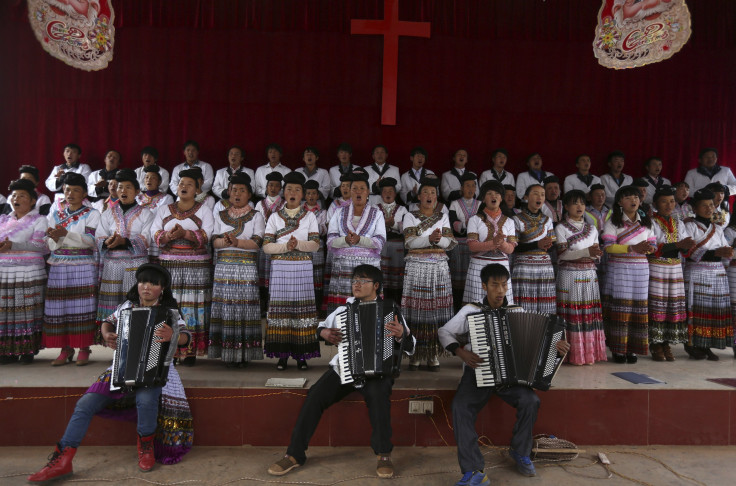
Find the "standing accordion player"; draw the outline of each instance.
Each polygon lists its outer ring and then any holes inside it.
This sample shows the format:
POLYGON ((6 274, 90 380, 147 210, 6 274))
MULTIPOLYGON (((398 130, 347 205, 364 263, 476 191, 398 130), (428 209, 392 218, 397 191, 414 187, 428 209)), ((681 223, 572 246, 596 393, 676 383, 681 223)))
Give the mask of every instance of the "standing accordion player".
POLYGON ((344 304, 345 310, 334 317, 344 339, 338 344, 338 372, 342 385, 351 384, 356 388, 361 388, 368 377, 389 376, 394 378, 399 375, 402 355, 401 344, 391 336, 385 326, 396 318, 399 322, 403 321, 397 306, 391 299, 378 299, 369 301, 357 300, 344 304))
POLYGON ((154 307, 139 307, 122 309, 118 320, 117 335, 117 345, 114 353, 110 384, 111 390, 117 390, 124 387, 141 386, 162 386, 166 384, 170 365, 177 350, 177 346, 170 344, 178 342, 179 328, 177 323, 179 319, 179 311, 175 309, 169 309, 159 306, 154 307), (174 330, 170 342, 158 342, 155 336, 155 331, 167 324, 174 330))
POLYGON ((469 337, 473 350, 485 361, 475 369, 477 387, 518 385, 522 385, 545 391, 550 388, 551 382, 565 357, 558 356, 557 343, 565 338, 565 321, 558 316, 525 311, 520 307, 510 307, 494 309, 483 306, 481 312, 467 315, 469 337))

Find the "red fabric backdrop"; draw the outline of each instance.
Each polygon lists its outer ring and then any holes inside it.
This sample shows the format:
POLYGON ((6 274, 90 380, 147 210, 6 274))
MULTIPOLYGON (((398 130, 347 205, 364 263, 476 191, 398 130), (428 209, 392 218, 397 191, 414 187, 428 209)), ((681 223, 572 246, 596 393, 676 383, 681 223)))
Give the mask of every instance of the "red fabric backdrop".
POLYGON ((469 150, 472 170, 484 170, 494 147, 507 147, 511 157, 509 170, 522 171, 526 154, 539 150, 548 169, 562 176, 574 172, 574 156, 589 152, 595 173, 605 173, 605 153, 617 148, 627 152, 627 173, 640 176, 643 159, 656 154, 665 158, 664 175, 676 180, 696 164, 697 151, 704 146, 717 147, 726 166, 736 155, 736 2, 729 0, 690 1, 694 34, 683 50, 668 61, 632 70, 614 71, 599 66, 591 51, 599 0, 400 0, 400 20, 431 22, 431 39, 404 38, 400 39, 397 126, 380 126, 382 37, 349 34, 351 18, 383 18, 383 0, 112 0, 116 13, 115 58, 106 70, 89 73, 73 69, 44 53, 29 28, 25 1, 0 2, 0 84, 0 141, 4 162, 0 182, 4 188, 22 162, 38 165, 44 177, 60 161, 63 144, 74 140, 84 148, 83 160, 98 169, 108 147, 123 153, 123 166, 138 167, 140 148, 150 144, 159 148, 162 165, 170 168, 182 160, 181 145, 189 137, 200 141, 202 160, 224 167, 226 149, 233 144, 243 145, 251 168, 264 163, 264 146, 275 141, 285 147, 284 162, 292 167, 300 166, 303 147, 314 144, 322 151, 321 166, 334 165, 336 145, 346 140, 354 146, 354 162, 367 165, 373 144, 387 144, 391 162, 407 168, 410 148, 422 144, 429 152, 428 168, 445 171, 453 151, 460 146, 469 150))

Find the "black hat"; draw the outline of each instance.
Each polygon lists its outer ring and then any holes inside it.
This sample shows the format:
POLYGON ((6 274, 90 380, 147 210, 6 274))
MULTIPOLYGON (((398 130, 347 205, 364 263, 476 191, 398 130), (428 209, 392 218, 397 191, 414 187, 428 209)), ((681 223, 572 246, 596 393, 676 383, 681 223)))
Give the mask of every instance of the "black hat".
POLYGON ((282 183, 284 179, 283 175, 280 172, 276 171, 272 171, 272 172, 266 175, 266 178, 267 182, 277 182, 282 183))
POLYGON ((310 179, 305 182, 303 186, 305 191, 311 189, 318 190, 319 188, 319 184, 316 180, 310 179))
POLYGON ((73 172, 66 172, 62 177, 62 181, 64 185, 76 186, 83 187, 86 193, 87 189, 87 183, 85 178, 83 175, 73 172))
POLYGON ((695 192, 692 198, 693 205, 694 204, 700 201, 707 200, 713 200, 715 197, 715 195, 710 189, 704 188, 695 192))
POLYGON ((503 196, 505 193, 505 189, 503 185, 499 181, 493 180, 489 180, 484 182, 481 187, 479 193, 479 199, 482 201, 485 197, 485 196, 488 191, 493 191, 503 196))
POLYGON ((228 178, 230 184, 236 184, 250 186, 251 182, 251 178, 247 173, 243 172, 236 172, 228 178))
POLYGON ((397 185, 397 181, 395 178, 389 177, 385 177, 387 178, 384 178, 380 181, 379 186, 381 188, 387 187, 391 187, 395 188, 397 185))
POLYGON ((724 193, 726 192, 724 186, 724 185, 719 182, 711 182, 703 188, 708 189, 713 192, 719 192, 724 193))
POLYGON ((649 185, 647 181, 643 178, 638 178, 633 181, 632 185, 636 187, 645 188, 649 185))
POLYGON ((147 173, 151 172, 154 172, 160 175, 160 171, 161 169, 158 165, 154 164, 152 164, 148 166, 143 168, 143 172, 147 173))
POLYGON ((559 184, 559 182, 560 182, 558 177, 553 175, 550 175, 543 179, 543 185, 546 186, 546 185, 551 183, 555 183, 559 184))
POLYGON ((103 170, 99 171, 100 175, 102 179, 107 181, 114 180, 116 176, 116 175, 120 169, 114 168, 116 169, 109 170, 111 171, 103 170))
POLYGON ((146 263, 139 266, 135 274, 137 280, 139 276, 144 270, 153 270, 161 274, 164 278, 163 287, 166 288, 170 287, 171 279, 171 274, 166 268, 159 264, 155 263, 146 263))
POLYGON ((664 185, 657 188, 653 196, 653 202, 657 203, 658 198, 670 196, 675 196, 676 189, 669 185, 664 185))
POLYGON ((40 176, 39 171, 37 168, 31 165, 22 165, 19 169, 19 174, 27 173, 31 174, 38 182, 40 176))
POLYGON ((467 181, 476 181, 478 177, 474 173, 469 171, 465 171, 459 180, 461 184, 462 184, 467 181))
POLYGON ((350 180, 354 182, 355 181, 362 181, 367 183, 369 179, 369 176, 367 172, 361 168, 358 168, 352 172, 350 180))
POLYGON ((340 178, 340 182, 349 182, 353 180, 353 177, 351 172, 346 172, 348 173, 341 174, 340 178))
POLYGON ((303 186, 306 181, 306 177, 299 172, 293 171, 287 174, 283 177, 284 185, 289 184, 297 184, 303 186))
POLYGON ((195 167, 179 171, 179 178, 186 178, 184 177, 190 178, 196 181, 203 179, 203 175, 202 170, 198 167, 195 167))
POLYGON ((37 199, 38 195, 35 190, 35 184, 31 181, 27 179, 17 179, 19 180, 12 181, 8 189, 9 192, 12 192, 16 190, 22 190, 27 192, 32 199, 37 199))
POLYGON ((440 185, 440 180, 433 174, 428 174, 420 180, 419 192, 421 192, 422 188, 427 187, 431 187, 438 188, 440 185))
POLYGON ((140 185, 137 179, 137 175, 135 174, 134 170, 128 168, 124 168, 117 171, 114 178, 118 182, 122 182, 126 181, 132 183, 136 189, 140 189, 140 185))

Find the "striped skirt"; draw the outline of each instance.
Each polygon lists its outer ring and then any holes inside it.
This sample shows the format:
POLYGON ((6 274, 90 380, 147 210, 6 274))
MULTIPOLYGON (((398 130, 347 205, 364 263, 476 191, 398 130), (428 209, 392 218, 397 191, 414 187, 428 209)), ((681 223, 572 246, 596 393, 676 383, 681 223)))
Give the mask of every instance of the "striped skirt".
POLYGON ((384 278, 383 288, 388 289, 402 290, 403 286, 403 282, 405 273, 405 252, 403 240, 387 240, 383 247, 381 254, 381 268, 384 278))
POLYGON ((47 277, 44 265, 20 265, 4 262, 0 267, 0 356, 5 357, 20 356, 37 352, 41 348, 44 311, 44 301, 47 277))
POLYGON ((223 251, 218 254, 218 262, 215 266, 212 299, 211 318, 207 354, 208 358, 219 358, 228 363, 237 363, 263 359, 259 293, 256 252, 232 251, 223 251))
POLYGON ((43 347, 50 348, 60 348, 64 347, 83 348, 95 344, 97 299, 97 267, 94 263, 76 265, 58 264, 50 266, 44 314, 43 339, 43 347))
POLYGON ((732 259, 730 266, 726 268, 727 273, 730 293, 731 313, 734 332, 734 346, 736 349, 736 262, 732 259))
POLYGON ((181 357, 206 356, 207 352, 208 335, 210 324, 210 317, 212 297, 212 273, 210 260, 189 260, 179 259, 175 260, 167 259, 167 254, 163 253, 160 256, 160 264, 169 270, 172 278, 171 282, 172 292, 179 304, 181 313, 187 328, 191 334, 192 338, 186 351, 179 350, 181 357))
POLYGON ((522 254, 516 255, 512 276, 514 301, 528 311, 552 314, 556 313, 556 288, 555 275, 549 254, 522 254))
POLYGON ((99 290, 96 321, 98 325, 106 318, 115 311, 116 307, 126 300, 126 294, 136 282, 135 273, 138 267, 143 264, 148 262, 149 257, 147 255, 141 257, 119 258, 104 258, 102 265, 101 277, 99 284, 99 290))
POLYGON ((466 237, 456 237, 457 245, 452 250, 448 252, 449 262, 449 266, 453 289, 461 290, 465 288, 468 275, 468 269, 471 257, 466 237))
POLYGON ((648 308, 649 266, 646 256, 639 254, 609 254, 606 276, 602 297, 603 313, 607 345, 613 353, 624 354, 634 353, 644 355, 648 354, 648 308))
POLYGON ((417 342, 415 352, 411 359, 412 363, 425 362, 433 362, 440 356, 447 354, 440 344, 438 338, 437 330, 453 317, 453 302, 451 282, 447 260, 435 259, 425 259, 407 258, 405 279, 401 304, 401 311, 409 327, 417 342))
POLYGON ((264 252, 261 247, 258 251, 258 263, 259 285, 261 287, 269 287, 269 279, 271 271, 271 255, 264 252))
POLYGON ((268 357, 283 358, 308 359, 321 356, 316 333, 318 323, 314 295, 312 260, 287 260, 273 259, 270 280, 270 295, 265 342, 265 352, 268 357))
MULTIPOLYGON (((482 302, 486 296, 486 292, 482 288, 482 284, 480 274, 483 268, 490 264, 500 264, 509 270, 509 259, 497 259, 481 257, 471 257, 466 272, 463 300, 463 304, 482 302)), ((514 303, 513 297, 512 282, 509 278, 506 296, 509 305, 514 303)))
POLYGON ((558 267, 557 284, 557 314, 567 321, 566 339, 570 345, 570 350, 566 358, 568 362, 577 365, 592 364, 597 361, 607 361, 599 285, 595 263, 564 262, 558 267))
POLYGON ((688 306, 688 325, 689 343, 695 347, 723 349, 733 345, 733 330, 731 317, 729 284, 725 269, 721 262, 695 262, 687 261, 685 268, 684 276, 685 282, 685 290, 688 306))
POLYGON ((674 259, 670 262, 661 260, 649 263, 649 292, 648 296, 649 320, 649 343, 660 343, 667 342, 671 344, 688 343, 687 318, 687 310, 682 265, 679 259, 674 259))
POLYGON ((366 264, 371 265, 379 269, 381 268, 381 263, 380 258, 366 257, 340 256, 333 259, 329 291, 327 301, 327 313, 330 314, 336 309, 344 304, 348 298, 352 296, 352 288, 351 283, 353 270, 358 266, 366 264))
POLYGON ((324 282, 325 258, 325 243, 323 239, 320 239, 320 245, 317 252, 312 253, 313 275, 313 281, 315 292, 315 303, 321 311, 321 304, 324 294, 324 282))

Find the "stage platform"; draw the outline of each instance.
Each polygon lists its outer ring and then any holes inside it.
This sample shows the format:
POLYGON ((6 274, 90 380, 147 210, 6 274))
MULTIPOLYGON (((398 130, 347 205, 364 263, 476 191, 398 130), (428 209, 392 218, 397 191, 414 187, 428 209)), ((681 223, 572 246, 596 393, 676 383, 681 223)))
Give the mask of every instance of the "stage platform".
MULTIPOLYGON (((707 378, 736 378, 736 362, 730 349, 715 352, 721 359, 717 362, 688 360, 681 345, 674 348, 676 362, 654 362, 648 357, 640 357, 638 364, 597 363, 591 366, 562 365, 550 392, 538 392, 542 402, 534 433, 553 434, 580 444, 625 445, 736 445, 736 388, 710 382, 707 378), (611 374, 619 371, 636 371, 667 383, 654 385, 634 385, 611 374)), ((246 369, 226 368, 220 361, 199 358, 195 367, 178 367, 189 398, 194 418, 196 444, 207 446, 285 446, 308 387, 323 374, 336 348, 322 345, 322 358, 309 361, 310 370, 300 372, 291 360, 287 371, 276 371, 275 360, 254 361, 246 369), (264 387, 268 378, 307 378, 304 389, 278 389, 264 387)), ((88 366, 50 367, 59 350, 43 350, 32 365, 11 364, 0 367, 0 413, 4 433, 0 435, 0 446, 36 446, 52 444, 61 436, 78 398, 111 361, 112 350, 95 346, 88 366)), ((462 371, 459 358, 441 358, 441 372, 406 371, 406 363, 394 387, 392 413, 393 441, 398 446, 435 446, 454 445, 451 423, 451 401, 462 371), (430 415, 409 415, 409 400, 425 396, 434 402, 434 413, 430 415)), ((369 444, 370 427, 366 408, 360 395, 356 393, 327 411, 312 441, 313 446, 360 446, 369 444)), ((477 429, 494 444, 508 444, 515 411, 495 397, 478 417, 477 429)), ((131 424, 95 418, 84 443, 88 445, 127 445, 134 441, 135 431, 131 424)))

